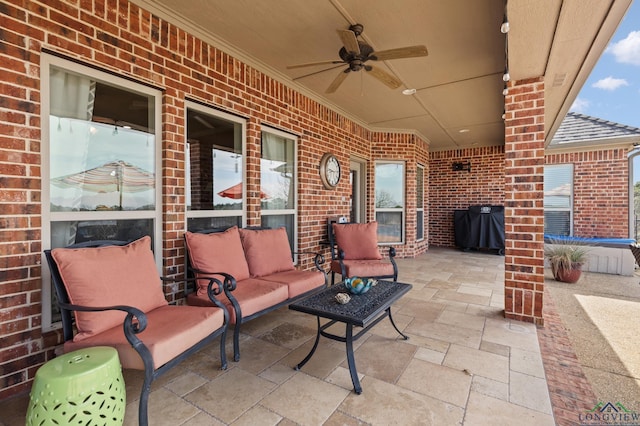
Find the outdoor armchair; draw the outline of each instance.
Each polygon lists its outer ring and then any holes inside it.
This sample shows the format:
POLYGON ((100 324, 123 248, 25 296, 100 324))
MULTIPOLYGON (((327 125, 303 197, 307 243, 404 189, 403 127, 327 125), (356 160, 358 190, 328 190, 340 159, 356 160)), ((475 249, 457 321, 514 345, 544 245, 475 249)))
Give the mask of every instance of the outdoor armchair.
POLYGON ((151 238, 146 236, 130 243, 111 241, 98 241, 81 243, 72 246, 44 251, 46 256, 61 311, 65 352, 93 346, 111 346, 117 350, 123 368, 144 370, 144 379, 140 397, 138 418, 140 425, 148 425, 147 403, 152 382, 168 370, 219 336, 221 368, 226 370, 225 339, 229 315, 227 310, 215 297, 221 293, 221 282, 214 278, 208 279, 207 292, 212 303, 212 307, 174 306, 167 303, 162 288, 162 280, 158 273, 151 247, 151 238))
POLYGON ((397 281, 398 269, 394 258, 396 254, 394 247, 389 247, 387 260, 381 254, 377 242, 377 222, 373 221, 365 224, 358 223, 332 224, 333 231, 329 235, 332 258, 330 269, 331 273, 331 283, 335 284, 335 274, 339 273, 343 279, 354 276, 372 278, 390 278, 394 281, 397 281))

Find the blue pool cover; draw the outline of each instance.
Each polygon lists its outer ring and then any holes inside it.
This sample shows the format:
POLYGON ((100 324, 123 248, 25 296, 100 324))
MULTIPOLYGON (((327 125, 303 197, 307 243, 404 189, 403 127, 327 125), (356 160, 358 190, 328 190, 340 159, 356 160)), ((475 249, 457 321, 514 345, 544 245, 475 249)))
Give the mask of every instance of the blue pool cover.
POLYGON ((636 242, 634 239, 616 238, 591 238, 567 236, 550 235, 546 234, 544 236, 545 242, 549 243, 553 243, 554 241, 571 242, 579 244, 609 247, 625 247, 636 242))

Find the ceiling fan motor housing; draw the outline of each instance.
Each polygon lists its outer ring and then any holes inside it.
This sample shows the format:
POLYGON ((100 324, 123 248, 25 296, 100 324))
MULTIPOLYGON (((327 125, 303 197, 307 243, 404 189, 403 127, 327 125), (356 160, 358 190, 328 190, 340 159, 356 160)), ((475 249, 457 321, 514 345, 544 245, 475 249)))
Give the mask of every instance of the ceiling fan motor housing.
POLYGON ((353 52, 348 52, 343 46, 339 51, 339 55, 342 60, 346 63, 348 63, 353 71, 356 71, 362 68, 363 64, 368 60, 373 58, 369 56, 373 53, 373 48, 367 44, 359 41, 358 43, 360 50, 360 55, 353 52), (358 68, 354 70, 354 66, 358 68))

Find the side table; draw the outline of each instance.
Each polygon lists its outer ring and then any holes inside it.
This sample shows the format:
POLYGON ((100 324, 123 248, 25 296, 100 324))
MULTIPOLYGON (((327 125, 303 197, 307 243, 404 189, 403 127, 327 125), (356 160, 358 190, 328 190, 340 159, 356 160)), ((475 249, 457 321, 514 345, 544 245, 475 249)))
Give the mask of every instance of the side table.
POLYGON ((27 412, 26 425, 61 424, 123 425, 126 401, 125 386, 120 362, 116 350, 111 347, 92 347, 71 352, 50 360, 38 369, 30 394, 30 401, 27 412))

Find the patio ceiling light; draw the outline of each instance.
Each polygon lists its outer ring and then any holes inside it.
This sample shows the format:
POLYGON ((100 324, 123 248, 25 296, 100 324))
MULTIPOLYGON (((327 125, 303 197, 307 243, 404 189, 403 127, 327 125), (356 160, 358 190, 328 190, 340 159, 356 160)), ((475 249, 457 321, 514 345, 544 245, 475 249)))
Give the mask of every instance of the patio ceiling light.
POLYGON ((509 22, 508 21, 505 14, 505 16, 503 22, 501 25, 500 29, 501 33, 505 34, 509 32, 510 28, 509 22))
POLYGON ((412 95, 416 93, 416 89, 414 88, 407 88, 409 89, 404 89, 402 92, 402 94, 407 95, 412 95))
POLYGON ((507 0, 505 0, 503 20, 501 25, 500 30, 502 34, 506 34, 509 32, 510 28, 507 15, 507 0))

